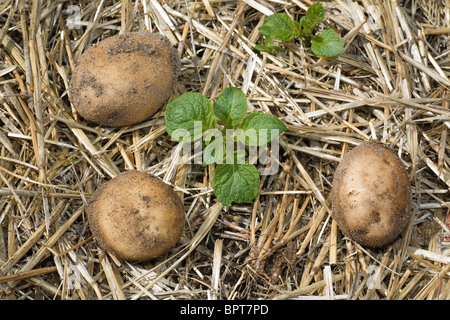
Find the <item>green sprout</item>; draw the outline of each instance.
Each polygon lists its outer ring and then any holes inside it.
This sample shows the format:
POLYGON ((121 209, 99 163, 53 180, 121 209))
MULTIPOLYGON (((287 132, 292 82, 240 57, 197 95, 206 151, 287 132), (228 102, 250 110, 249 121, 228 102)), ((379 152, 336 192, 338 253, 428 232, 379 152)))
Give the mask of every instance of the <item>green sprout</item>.
POLYGON ((165 113, 166 129, 169 135, 176 141, 194 143, 194 151, 200 140, 202 149, 202 158, 200 162, 204 165, 216 165, 212 185, 214 194, 223 205, 229 206, 233 203, 247 203, 253 201, 259 192, 260 174, 254 163, 267 152, 266 144, 274 142, 276 137, 287 129, 284 123, 274 116, 260 112, 247 113, 248 108, 246 95, 239 89, 232 86, 223 90, 213 105, 203 94, 190 92, 185 93, 167 104, 165 113))
POLYGON ((264 25, 259 28, 259 31, 265 36, 264 45, 258 44, 254 47, 259 51, 272 53, 274 51, 278 52, 281 48, 273 44, 273 40, 288 42, 295 38, 301 37, 309 47, 310 44, 312 52, 318 56, 327 57, 333 57, 341 54, 344 50, 344 41, 336 34, 335 30, 330 28, 318 33, 313 34, 315 27, 323 21, 325 14, 323 7, 321 3, 315 3, 309 7, 305 15, 301 17, 300 21, 292 20, 289 15, 282 13, 276 13, 271 15, 266 18, 264 25))

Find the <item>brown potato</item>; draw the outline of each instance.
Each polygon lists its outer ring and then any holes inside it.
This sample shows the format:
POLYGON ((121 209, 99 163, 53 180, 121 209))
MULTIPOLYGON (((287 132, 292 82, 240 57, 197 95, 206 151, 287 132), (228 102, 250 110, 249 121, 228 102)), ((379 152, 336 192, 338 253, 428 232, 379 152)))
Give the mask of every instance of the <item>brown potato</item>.
POLYGON ((166 37, 158 33, 142 32, 131 32, 113 36, 101 41, 83 53, 76 66, 71 79, 69 88, 71 101, 78 113, 87 120, 101 125, 116 127, 135 124, 147 119, 156 113, 168 100, 173 92, 179 72, 180 64, 177 52, 166 37))
POLYGON ((119 175, 102 185, 94 194, 87 209, 87 215, 91 231, 100 247, 123 259, 135 261, 146 260, 157 257, 171 250, 180 239, 184 226, 185 216, 183 203, 177 193, 168 185, 159 179, 145 172, 129 171, 119 175))
POLYGON ((341 161, 335 172, 331 194, 332 198, 332 214, 343 234, 362 245, 370 247, 380 247, 391 242, 401 234, 410 220, 412 196, 409 177, 403 163, 393 151, 381 142, 370 141, 361 144, 349 152, 341 161))

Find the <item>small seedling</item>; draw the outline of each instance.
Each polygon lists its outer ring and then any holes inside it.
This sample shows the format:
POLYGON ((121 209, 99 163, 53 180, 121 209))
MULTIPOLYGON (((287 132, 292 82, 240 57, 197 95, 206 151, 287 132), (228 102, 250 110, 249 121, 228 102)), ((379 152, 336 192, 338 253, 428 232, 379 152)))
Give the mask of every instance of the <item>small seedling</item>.
POLYGON ((313 32, 316 26, 323 21, 325 14, 323 7, 321 3, 315 3, 308 8, 306 15, 301 17, 300 21, 296 21, 290 18, 290 16, 284 13, 277 13, 267 16, 264 25, 258 29, 265 36, 264 45, 259 44, 254 47, 258 50, 271 53, 274 51, 279 51, 280 47, 273 44, 273 40, 288 42, 295 38, 301 37, 305 42, 306 45, 310 46, 313 53, 319 56, 328 57, 333 57, 338 55, 344 51, 344 41, 338 36, 334 30, 330 28, 315 34, 313 32))
POLYGON ((278 136, 287 129, 284 123, 274 116, 259 112, 247 113, 248 108, 246 96, 239 88, 230 87, 223 90, 213 104, 200 93, 185 93, 167 104, 165 113, 166 129, 173 139, 184 142, 193 142, 200 141, 203 148, 203 154, 202 165, 208 165, 217 164, 212 182, 213 192, 222 204, 229 206, 233 203, 248 203, 255 199, 259 191, 260 177, 259 171, 254 164, 255 160, 261 157, 267 150, 264 146, 275 141, 278 136), (245 161, 247 154, 249 160, 245 161))

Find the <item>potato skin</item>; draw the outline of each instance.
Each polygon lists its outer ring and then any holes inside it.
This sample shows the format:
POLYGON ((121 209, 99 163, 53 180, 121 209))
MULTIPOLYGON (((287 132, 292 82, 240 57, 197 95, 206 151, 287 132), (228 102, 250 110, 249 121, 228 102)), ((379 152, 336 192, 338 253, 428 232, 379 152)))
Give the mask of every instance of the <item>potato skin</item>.
POLYGON ((411 217, 411 210, 412 194, 408 174, 402 162, 392 150, 381 142, 371 140, 363 143, 351 150, 342 160, 338 166, 334 175, 331 194, 333 207, 332 214, 343 234, 362 245, 370 247, 381 247, 391 242, 403 232, 411 217))
POLYGON ((77 63, 71 79, 69 89, 71 102, 77 111, 84 119, 104 126, 117 127, 135 124, 147 119, 156 113, 169 99, 177 82, 180 66, 179 58, 176 50, 165 36, 159 33, 141 32, 130 32, 109 37, 101 41, 84 52, 77 63))
POLYGON ((179 240, 184 228, 185 216, 183 203, 177 193, 167 184, 155 177, 147 173, 138 171, 127 171, 108 181, 95 191, 87 209, 87 215, 90 228, 99 246, 120 258, 131 261, 137 261, 148 260, 159 256, 171 250, 179 240))

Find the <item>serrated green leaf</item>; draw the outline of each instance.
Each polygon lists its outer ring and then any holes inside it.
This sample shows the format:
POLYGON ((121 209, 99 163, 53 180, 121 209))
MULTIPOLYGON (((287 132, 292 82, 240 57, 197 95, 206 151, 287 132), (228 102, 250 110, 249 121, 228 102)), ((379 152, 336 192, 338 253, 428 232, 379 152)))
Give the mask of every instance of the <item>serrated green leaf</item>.
POLYGON ((247 203, 253 201, 256 197, 259 190, 260 178, 259 173, 255 166, 251 164, 246 163, 244 164, 219 164, 216 168, 212 184, 214 193, 220 202, 225 206, 229 206, 233 203, 247 203))
POLYGON ((260 146, 270 142, 278 135, 284 132, 287 128, 283 122, 277 118, 273 116, 266 114, 258 112, 254 112, 247 115, 243 120, 239 128, 239 129, 243 129, 238 133, 238 138, 247 145, 252 146, 260 146))
POLYGON ((211 102, 200 93, 190 93, 185 93, 167 104, 165 112, 166 130, 174 139, 181 141, 193 141, 199 139, 207 129, 216 128, 216 120, 211 102))
POLYGON ((266 38, 272 39, 276 39, 282 41, 288 42, 295 36, 296 32, 296 27, 293 20, 290 17, 290 16, 284 13, 276 13, 267 17, 263 26, 260 27, 259 30, 266 38))
POLYGON ((214 112, 217 118, 224 122, 226 126, 236 127, 242 121, 246 114, 248 106, 247 105, 247 99, 244 93, 240 89, 233 87, 229 87, 222 91, 214 104, 214 112))
POLYGON ((319 56, 328 57, 332 57, 336 56, 340 54, 344 51, 344 42, 336 33, 333 29, 327 29, 320 33, 319 33, 312 38, 311 45, 311 49, 313 53, 319 56))
POLYGON ((325 16, 324 8, 323 7, 321 3, 313 3, 308 9, 306 13, 306 16, 312 25, 314 26, 322 22, 325 16))

